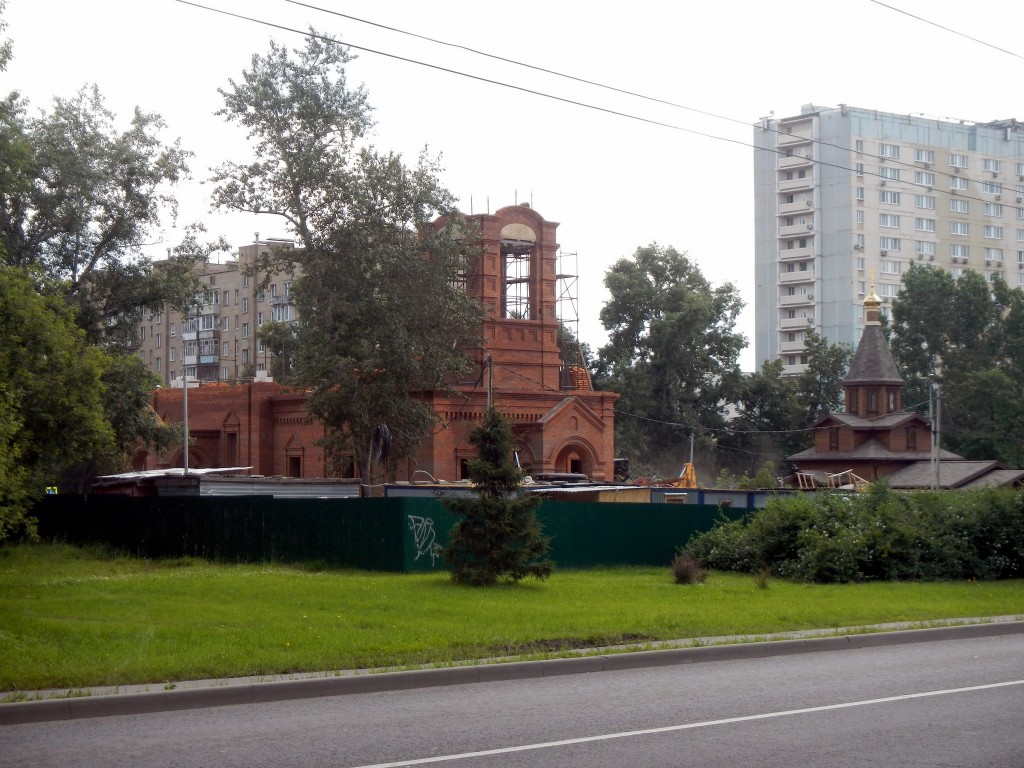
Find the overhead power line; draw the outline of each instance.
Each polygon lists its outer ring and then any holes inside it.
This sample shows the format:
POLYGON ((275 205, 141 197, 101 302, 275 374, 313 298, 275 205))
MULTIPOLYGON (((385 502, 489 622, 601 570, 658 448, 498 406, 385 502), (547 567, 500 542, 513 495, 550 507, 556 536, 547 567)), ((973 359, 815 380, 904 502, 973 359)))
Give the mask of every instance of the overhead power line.
POLYGON ((1024 59, 1024 55, 1019 54, 992 44, 980 39, 930 20, 910 12, 885 3, 880 0, 869 0, 877 5, 907 16, 921 22, 935 27, 972 41, 979 44, 1017 58, 1024 59))
MULTIPOLYGON (((324 35, 209 6, 192 0, 176 0, 177 2, 207 11, 320 40, 388 58, 587 109, 640 122, 778 155, 785 155, 783 150, 759 147, 752 143, 690 128, 561 96, 499 80, 343 41, 324 35)), ((445 46, 457 48, 479 55, 649 101, 753 128, 752 123, 658 98, 480 51, 462 45, 439 40, 296 0, 284 0, 292 4, 319 11, 445 46)), ((857 172, 852 166, 811 158, 807 158, 812 164, 846 171, 857 172)), ((900 179, 899 184, 931 191, 928 185, 900 179)), ((812 138, 811 143, 845 150, 849 148, 812 138)), ((957 197, 986 203, 985 198, 976 197, 957 190, 957 197)), ((918 168, 914 164, 896 159, 888 159, 890 164, 913 168, 918 168)), ((884 179, 880 173, 865 170, 863 175, 884 179)), ((952 178, 954 174, 935 169, 934 173, 952 178)), ((766 128, 769 132, 780 133, 776 128, 766 128)), ((978 179, 962 176, 978 183, 978 179)))
POLYGON ((288 26, 205 5, 191 0, 176 0, 176 2, 212 12, 334 44, 451 74, 572 105, 611 115, 725 142, 747 147, 754 146, 748 142, 716 135, 690 128, 572 99, 510 83, 375 49, 288 26))
MULTIPOLYGON (((480 50, 458 43, 443 40, 349 14, 343 13, 301 0, 283 0, 291 4, 346 19, 441 46, 468 52, 475 55, 561 78, 662 105, 749 127, 752 125, 750 121, 716 113, 632 90, 615 86, 567 73, 480 50)), ((809 139, 812 144, 847 151, 848 147, 817 139, 809 139)), ((900 166, 916 170, 920 168, 915 164, 887 157, 890 166, 900 166)), ((811 162, 847 170, 852 169, 811 158, 811 162)), ((932 173, 951 178, 960 174, 935 169, 932 173)), ((776 128, 763 126, 762 130, 779 135, 783 132, 776 128)), ((777 150, 766 149, 747 144, 757 150, 782 154, 777 150)), ((968 199, 985 200, 967 195, 959 195, 968 199)), ((869 173, 865 174, 882 178, 879 173, 869 173)), ((927 184, 915 184, 923 189, 927 188, 927 184)), ((963 176, 972 182, 978 180, 963 176)))

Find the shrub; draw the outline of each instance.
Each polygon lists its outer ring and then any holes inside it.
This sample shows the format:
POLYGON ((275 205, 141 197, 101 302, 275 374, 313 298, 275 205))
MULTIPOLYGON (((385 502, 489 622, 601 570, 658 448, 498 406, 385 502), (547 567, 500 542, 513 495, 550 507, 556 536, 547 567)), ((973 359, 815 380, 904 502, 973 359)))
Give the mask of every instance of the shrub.
POLYGON ((1006 489, 904 493, 895 492, 879 481, 863 494, 819 493, 770 498, 765 508, 752 513, 748 522, 723 523, 689 541, 683 551, 710 568, 755 573, 764 568, 777 575, 817 582, 855 582, 869 580, 929 580, 1010 578, 1024 576, 1024 493, 1006 489))
POLYGON ((707 568, 715 570, 749 572, 754 568, 758 560, 758 554, 754 546, 753 536, 744 520, 729 520, 723 516, 712 529, 694 537, 680 550, 680 554, 686 555, 701 563, 707 568))
POLYGON ((701 568, 700 564, 697 560, 690 556, 681 554, 676 554, 672 561, 671 566, 675 582, 679 584, 686 584, 703 583, 707 577, 707 572, 701 568))

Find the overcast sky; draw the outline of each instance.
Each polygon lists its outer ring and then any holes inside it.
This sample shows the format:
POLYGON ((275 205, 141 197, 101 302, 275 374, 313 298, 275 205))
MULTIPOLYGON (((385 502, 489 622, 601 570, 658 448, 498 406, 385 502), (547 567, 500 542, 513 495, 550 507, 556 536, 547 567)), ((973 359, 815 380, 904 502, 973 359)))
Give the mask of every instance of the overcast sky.
MULTIPOLYGON (((361 48, 349 69, 350 83, 365 83, 376 111, 375 145, 414 158, 423 147, 442 155, 444 183, 459 197, 464 211, 482 212, 527 201, 546 219, 558 222, 565 272, 577 274, 579 336, 596 348, 606 340, 598 316, 605 299, 603 276, 614 261, 653 241, 686 251, 713 284, 735 283, 748 305, 738 328, 753 342, 753 249, 752 126, 760 117, 796 115, 804 103, 851 106, 976 121, 1024 117, 1020 99, 1024 60, 1024 4, 1016 0, 887 0, 790 0, 784 3, 639 0, 627 3, 521 0, 500 5, 460 0, 314 0, 307 4, 364 20, 357 21, 281 0, 198 0, 203 4, 293 29, 315 28, 361 48), (371 22, 680 105, 637 98, 365 24, 371 22), (467 77, 456 72, 547 94, 567 102, 467 77), (976 42, 907 15, 913 14, 984 42, 976 42)), ((179 229, 168 226, 150 255, 160 257, 181 238, 180 227, 197 220, 236 245, 290 234, 277 221, 210 212, 203 182, 210 167, 225 159, 245 157, 244 136, 213 114, 222 105, 217 89, 238 76, 254 52, 264 53, 270 38, 301 47, 300 34, 168 0, 9 0, 6 16, 16 58, 0 77, 0 89, 20 91, 36 109, 95 82, 125 126, 135 106, 164 116, 167 136, 194 152, 192 180, 181 187, 179 229)), ((747 371, 754 365, 750 346, 740 360, 747 371)))

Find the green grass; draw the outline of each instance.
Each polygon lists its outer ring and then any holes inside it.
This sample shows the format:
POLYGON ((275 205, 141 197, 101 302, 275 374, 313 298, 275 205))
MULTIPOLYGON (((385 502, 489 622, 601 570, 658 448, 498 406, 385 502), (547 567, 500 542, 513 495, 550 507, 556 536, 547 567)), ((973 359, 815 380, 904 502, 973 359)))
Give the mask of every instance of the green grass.
POLYGON ((765 635, 788 630, 830 628, 899 621, 925 622, 939 619, 1024 613, 1024 581, 949 583, 883 583, 837 586, 805 585, 773 579, 762 589, 753 577, 713 572, 704 584, 676 585, 668 567, 557 571, 549 580, 481 589, 452 585, 446 574, 404 575, 315 569, 281 565, 220 565, 197 560, 147 561, 100 551, 50 545, 0 548, 0 692, 151 683, 165 685, 191 679, 449 663, 506 655, 557 653, 586 646, 742 634, 765 635))

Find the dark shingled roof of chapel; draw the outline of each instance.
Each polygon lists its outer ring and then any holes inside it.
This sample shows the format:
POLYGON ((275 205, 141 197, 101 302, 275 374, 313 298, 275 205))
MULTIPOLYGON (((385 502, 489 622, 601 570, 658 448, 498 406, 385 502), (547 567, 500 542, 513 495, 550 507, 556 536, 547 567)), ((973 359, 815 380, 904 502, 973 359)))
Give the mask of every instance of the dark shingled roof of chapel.
POLYGON ((896 366, 880 325, 868 323, 865 327, 848 372, 844 380, 845 385, 861 383, 905 384, 896 366))

